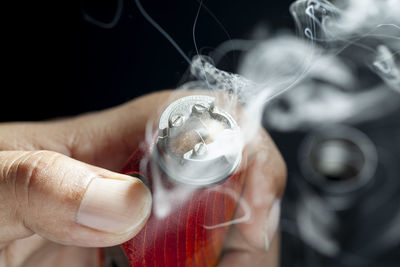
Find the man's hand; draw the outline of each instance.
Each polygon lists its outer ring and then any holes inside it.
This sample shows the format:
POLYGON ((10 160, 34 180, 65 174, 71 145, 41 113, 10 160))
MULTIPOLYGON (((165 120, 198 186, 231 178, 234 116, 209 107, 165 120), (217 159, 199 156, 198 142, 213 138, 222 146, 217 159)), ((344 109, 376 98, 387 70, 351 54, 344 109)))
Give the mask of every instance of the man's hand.
MULTIPOLYGON (((116 245, 133 237, 144 225, 150 213, 151 207, 151 195, 147 188, 137 179, 114 172, 119 169, 144 138, 147 121, 154 118, 155 111, 187 93, 165 91, 136 99, 124 105, 108 110, 80 116, 75 118, 36 123, 14 123, 0 124, 0 266, 97 266, 96 250, 82 247, 98 247, 116 245)), ((268 261, 277 266, 277 238, 273 238, 277 230, 279 217, 279 200, 282 194, 285 182, 285 167, 281 157, 267 133, 260 128, 247 148, 249 153, 249 165, 243 195, 252 212, 248 222, 235 225, 231 229, 220 265, 224 266, 265 265, 268 261)))

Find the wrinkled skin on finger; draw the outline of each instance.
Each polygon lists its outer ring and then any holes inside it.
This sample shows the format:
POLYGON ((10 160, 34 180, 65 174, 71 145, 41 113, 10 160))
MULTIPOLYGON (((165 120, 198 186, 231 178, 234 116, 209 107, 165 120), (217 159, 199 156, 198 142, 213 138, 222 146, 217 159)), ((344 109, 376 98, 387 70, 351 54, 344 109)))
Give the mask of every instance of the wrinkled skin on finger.
MULTIPOLYGON (((144 138, 149 122, 155 124, 160 113, 169 103, 185 95, 194 94, 194 92, 174 91, 163 91, 135 99, 123 105, 103 111, 89 113, 77 117, 44 122, 26 123, 12 123, 0 124, 0 150, 50 150, 58 152, 84 162, 114 171, 118 171, 133 151, 137 149, 144 138)), ((225 110, 231 113, 242 127, 245 135, 251 136, 250 141, 245 145, 248 152, 248 169, 242 197, 251 209, 249 220, 231 227, 219 266, 258 266, 278 266, 279 234, 276 234, 278 230, 280 199, 284 191, 286 172, 284 161, 270 137, 260 126, 247 130, 249 119, 244 113, 239 105, 229 97, 220 94, 216 96, 225 110)), ((9 243, 0 243, 0 266, 98 266, 98 260, 97 249, 65 246, 51 242, 34 234, 32 236, 9 243)), ((239 207, 236 217, 243 216, 243 211, 239 207)), ((199 94, 208 94, 201 90, 199 94)), ((252 125, 258 125, 255 121, 252 125)))

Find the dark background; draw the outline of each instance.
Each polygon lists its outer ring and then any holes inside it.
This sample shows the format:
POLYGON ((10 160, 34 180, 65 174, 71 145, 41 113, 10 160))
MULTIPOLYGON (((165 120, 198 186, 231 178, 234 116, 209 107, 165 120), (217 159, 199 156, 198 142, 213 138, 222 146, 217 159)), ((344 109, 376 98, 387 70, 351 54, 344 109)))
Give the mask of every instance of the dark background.
MULTIPOLYGON (((117 105, 149 92, 176 87, 187 74, 188 64, 165 38, 149 24, 139 12, 133 0, 124 0, 122 14, 116 26, 110 29, 105 29, 92 24, 84 19, 83 14, 87 14, 100 21, 107 22, 111 21, 116 11, 117 0, 79 0, 73 1, 62 0, 42 3, 23 1, 13 1, 2 6, 2 76, 0 114, 0 121, 18 121, 43 120, 58 117, 72 116, 80 113, 98 110, 117 105)), ((202 8, 196 27, 196 39, 198 48, 202 54, 208 54, 220 44, 229 39, 249 39, 256 28, 261 25, 267 25, 271 33, 284 29, 294 30, 294 24, 288 10, 292 0, 253 0, 205 0, 204 3, 226 29, 229 37, 208 12, 202 8)), ((145 9, 174 39, 190 59, 196 53, 192 35, 193 24, 200 4, 195 0, 168 1, 154 0, 141 0, 145 9)), ((305 245, 297 236, 283 227, 282 240, 282 267, 305 266, 357 266, 354 264, 341 264, 341 258, 333 259, 325 258, 305 245)), ((293 133, 285 134, 271 131, 272 135, 287 163, 289 171, 288 183, 282 213, 285 220, 294 214, 293 209, 288 203, 292 200, 296 203, 299 192, 293 186, 294 177, 298 176, 297 155, 298 146, 304 138, 304 134, 293 133)), ((394 162, 398 162, 400 149, 392 144, 400 127, 398 113, 379 123, 374 122, 360 126, 376 144, 396 154, 394 162)), ((400 257, 398 251, 399 245, 378 263, 374 259, 358 266, 396 266, 400 257)), ((227 58, 228 68, 234 68, 237 58, 237 54, 229 54, 227 58)), ((398 212, 398 198, 392 204, 392 209, 385 206, 386 213, 391 214, 398 212)))
MULTIPOLYGON (((139 12, 133 0, 124 0, 122 14, 116 26, 110 29, 101 28, 83 19, 83 12, 103 22, 110 22, 116 13, 117 0, 84 0, 72 1, 62 0, 42 3, 23 1, 17 1, 3 5, 3 60, 2 99, 0 121, 31 120, 41 120, 55 117, 75 115, 84 112, 101 109, 119 104, 151 91, 176 87, 189 67, 187 63, 164 37, 149 24, 139 12)), ((271 1, 259 0, 251 1, 207 0, 203 2, 227 30, 229 37, 224 31, 204 9, 201 10, 196 28, 196 39, 199 50, 207 55, 219 44, 231 38, 249 38, 256 26, 267 23, 273 31, 282 28, 293 28, 293 23, 288 10, 290 0, 271 1)), ((142 4, 147 11, 175 40, 189 57, 196 55, 192 35, 193 24, 200 4, 195 0, 170 1, 150 0, 142 0, 142 4)))

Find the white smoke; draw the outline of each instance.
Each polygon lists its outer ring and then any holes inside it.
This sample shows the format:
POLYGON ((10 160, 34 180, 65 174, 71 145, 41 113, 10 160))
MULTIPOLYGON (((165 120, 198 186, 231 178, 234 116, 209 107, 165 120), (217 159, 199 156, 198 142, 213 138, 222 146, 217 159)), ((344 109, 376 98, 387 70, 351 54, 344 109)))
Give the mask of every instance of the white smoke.
MULTIPOLYGON (((196 80, 185 84, 180 89, 204 89, 228 92, 238 97, 242 103, 249 119, 241 126, 246 143, 251 141, 258 129, 259 122, 265 122, 268 127, 284 131, 305 130, 328 123, 355 123, 379 118, 400 106, 400 54, 400 0, 339 0, 335 1, 315 0, 298 0, 292 4, 290 9, 297 26, 298 36, 282 33, 264 40, 234 40, 221 46, 220 53, 215 53, 215 58, 199 55, 191 60, 190 73, 196 80), (217 68, 213 61, 219 62, 231 49, 242 50, 243 54, 241 62, 238 67, 238 74, 226 72, 217 68)), ((194 189, 190 187, 167 191, 159 180, 161 175, 157 174, 155 165, 153 173, 153 193, 156 200, 155 215, 163 217, 173 211, 176 202, 185 201, 194 189)), ((144 12, 145 17, 186 57, 169 35, 144 12)), ((154 141, 154 128, 149 126, 147 143, 151 145, 154 141)), ((335 244, 327 242, 325 247, 332 255, 338 251, 335 244)), ((251 211, 247 211, 244 217, 237 221, 223 222, 222 225, 241 222, 249 217, 251 211)), ((241 203, 240 207, 247 207, 246 203, 241 203)), ((205 225, 210 228, 219 226, 205 225)))
MULTIPOLYGON (((255 43, 233 40, 235 49, 246 51, 238 68, 238 74, 228 73, 217 69, 207 57, 198 56, 193 59, 190 72, 203 83, 203 87, 232 92, 240 98, 253 118, 264 121, 270 127, 285 131, 307 129, 326 123, 358 123, 366 120, 377 119, 399 107, 400 101, 400 26, 400 0, 370 0, 366 1, 350 0, 327 1, 323 0, 299 0, 292 4, 290 10, 296 22, 299 35, 280 34, 272 38, 255 43), (241 43, 244 49, 239 48, 241 43), (261 112, 266 108, 265 113, 261 112)), ((226 51, 230 44, 223 44, 226 51)), ((218 62, 223 55, 218 54, 218 62)))
MULTIPOLYGON (((328 124, 354 124, 380 118, 400 107, 400 0, 339 0, 335 1, 315 0, 297 0, 289 7, 297 26, 297 35, 284 32, 263 40, 232 40, 221 45, 214 58, 199 55, 193 58, 190 70, 196 81, 184 84, 183 89, 204 89, 228 92, 238 96, 250 118, 247 124, 241 125, 248 143, 252 139, 258 122, 263 122, 270 128, 282 131, 309 130, 328 124), (213 61, 220 62, 224 54, 233 50, 242 51, 242 58, 238 68, 238 74, 224 71, 217 68, 213 61)), ((330 222, 321 222, 319 231, 309 228, 307 213, 300 216, 299 228, 305 241, 326 255, 336 255, 341 250, 329 234, 335 215, 321 207, 317 209, 320 214, 328 214, 325 218, 331 218, 330 222)), ((312 211, 316 206, 309 206, 312 211)))

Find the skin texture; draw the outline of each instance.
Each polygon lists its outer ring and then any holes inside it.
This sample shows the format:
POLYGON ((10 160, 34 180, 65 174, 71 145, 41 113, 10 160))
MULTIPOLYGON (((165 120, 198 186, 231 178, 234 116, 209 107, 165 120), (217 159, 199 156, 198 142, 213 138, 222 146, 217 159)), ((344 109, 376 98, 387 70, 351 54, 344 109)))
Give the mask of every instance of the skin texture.
MULTIPOLYGON (((121 179, 115 172, 119 169, 144 138, 149 121, 156 120, 161 110, 175 99, 194 93, 170 91, 163 91, 138 98, 125 104, 108 110, 86 114, 72 118, 34 123, 10 123, 0 124, 0 223, 0 266, 98 266, 97 251, 94 247, 102 247, 116 245, 133 237, 143 226, 147 218, 145 213, 135 228, 124 231, 101 231, 76 223, 76 215, 88 184, 92 181, 89 177, 93 174, 115 179, 121 179)), ((248 152, 248 172, 243 193, 243 199, 251 209, 249 220, 231 227, 219 266, 278 266, 279 250, 279 237, 277 233, 280 206, 279 201, 284 191, 286 172, 284 161, 270 137, 261 127, 247 124, 250 120, 243 116, 240 107, 222 95, 217 95, 223 108, 232 114, 242 127, 245 136, 251 136, 246 148, 248 152), (246 133, 247 128, 252 130, 246 133)), ((131 178, 122 177, 130 180, 133 189, 141 187, 131 178)), ((237 218, 243 216, 245 212, 239 208, 237 212, 237 218)))

